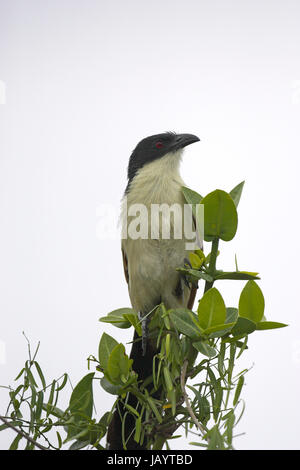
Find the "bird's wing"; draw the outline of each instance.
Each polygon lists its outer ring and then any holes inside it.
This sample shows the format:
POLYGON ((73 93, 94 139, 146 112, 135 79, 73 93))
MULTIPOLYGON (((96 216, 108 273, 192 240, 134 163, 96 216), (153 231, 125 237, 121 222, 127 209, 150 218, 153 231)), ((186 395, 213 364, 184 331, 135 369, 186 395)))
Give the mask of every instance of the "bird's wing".
POLYGON ((195 286, 194 283, 191 288, 190 295, 187 304, 187 308, 191 310, 192 310, 194 303, 198 287, 198 282, 195 286))
POLYGON ((128 262, 126 254, 124 249, 122 247, 122 253, 123 265, 125 278, 127 283, 129 282, 128 264, 128 262))
MULTIPOLYGON (((191 287, 190 295, 187 304, 187 308, 191 310, 192 310, 194 303, 198 287, 198 282, 197 284, 193 284, 191 287)), ((122 254, 123 266, 125 278, 127 283, 129 282, 128 264, 128 260, 124 249, 122 247, 122 254)))
MULTIPOLYGON (((192 310, 194 303, 198 287, 198 283, 191 285, 190 295, 188 299, 187 306, 188 309, 192 310)), ((123 247, 122 246, 121 250, 122 252, 122 256, 124 273, 127 284, 129 283, 128 261, 128 259, 125 251, 123 247)), ((197 232, 196 235, 197 239, 200 249, 204 250, 203 249, 203 245, 199 238, 199 234, 197 232)), ((196 221, 193 215, 194 228, 196 229, 196 221)))
MULTIPOLYGON (((198 287, 198 283, 191 285, 190 295, 188 299, 187 306, 188 309, 192 310, 194 303, 198 287)), ((128 261, 128 259, 125 251, 123 247, 122 246, 121 250, 122 252, 122 256, 124 273, 127 284, 129 283, 128 261)), ((199 234, 197 232, 196 235, 197 239, 200 249, 204 250, 203 249, 203 245, 199 238, 199 234)), ((196 222, 194 217, 193 215, 194 228, 196 229, 196 222)))

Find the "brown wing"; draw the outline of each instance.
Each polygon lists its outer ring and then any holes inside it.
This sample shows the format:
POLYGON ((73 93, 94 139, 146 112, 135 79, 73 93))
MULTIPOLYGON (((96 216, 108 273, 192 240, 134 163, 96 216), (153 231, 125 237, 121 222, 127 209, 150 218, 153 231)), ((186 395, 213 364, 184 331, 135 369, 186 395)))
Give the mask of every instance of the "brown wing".
POLYGON ((127 283, 129 282, 128 264, 128 262, 126 254, 123 248, 122 247, 122 251, 123 265, 125 278, 127 283))
POLYGON ((195 300, 196 294, 198 287, 198 282, 196 285, 192 285, 189 300, 188 298, 187 308, 191 310, 193 309, 194 302, 195 300))
MULTIPOLYGON (((192 285, 189 298, 187 304, 187 308, 191 310, 192 310, 194 303, 198 287, 198 283, 193 285, 192 285)), ((122 247, 122 254, 124 273, 127 284, 129 282, 128 263, 127 257, 124 249, 122 247)), ((194 216, 193 219, 195 225, 196 227, 194 216)))

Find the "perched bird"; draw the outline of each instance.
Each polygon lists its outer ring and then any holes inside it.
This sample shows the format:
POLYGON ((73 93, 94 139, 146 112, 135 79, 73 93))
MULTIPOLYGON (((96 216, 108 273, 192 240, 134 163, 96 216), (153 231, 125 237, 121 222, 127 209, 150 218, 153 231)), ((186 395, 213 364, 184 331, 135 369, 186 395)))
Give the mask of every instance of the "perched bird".
MULTIPOLYGON (((188 307, 192 308, 197 288, 188 284, 176 269, 183 265, 188 255, 186 234, 183 229, 180 237, 176 232, 175 221, 175 209, 173 218, 169 217, 169 233, 164 237, 163 230, 164 216, 153 218, 152 209, 159 207, 183 209, 185 203, 182 191, 183 182, 179 173, 179 169, 183 148, 200 140, 197 136, 190 134, 177 134, 168 132, 147 137, 140 141, 130 156, 128 168, 128 183, 124 195, 121 214, 122 232, 122 250, 124 271, 132 307, 138 313, 142 323, 143 335, 142 342, 135 332, 130 358, 133 358, 133 369, 138 375, 139 380, 144 380, 152 374, 152 359, 156 352, 154 342, 147 338, 147 323, 148 315, 161 302, 168 308, 188 307), (139 209, 140 211, 139 223, 134 222, 139 209)), ((107 435, 107 448, 115 450, 123 449, 122 440, 122 418, 124 410, 121 405, 114 413, 107 435)), ((135 419, 127 413, 125 427, 126 449, 145 449, 133 440, 135 419)), ((136 397, 129 395, 127 403, 136 406, 136 397)), ((178 215, 179 225, 183 223, 178 215)))

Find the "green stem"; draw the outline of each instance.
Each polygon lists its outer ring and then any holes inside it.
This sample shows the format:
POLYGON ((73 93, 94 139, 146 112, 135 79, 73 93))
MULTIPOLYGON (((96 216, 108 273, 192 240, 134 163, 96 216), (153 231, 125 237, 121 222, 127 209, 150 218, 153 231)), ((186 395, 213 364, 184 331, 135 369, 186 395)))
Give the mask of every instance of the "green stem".
MULTIPOLYGON (((216 267, 216 261, 218 252, 219 238, 215 238, 212 242, 212 247, 210 256, 210 260, 208 270, 208 274, 210 274, 213 278, 215 273, 216 267)), ((208 291, 213 286, 214 280, 214 279, 211 281, 206 281, 205 286, 204 293, 208 291)))
POLYGON ((152 450, 160 450, 162 449, 165 442, 165 438, 163 436, 159 435, 156 438, 152 448, 152 450))

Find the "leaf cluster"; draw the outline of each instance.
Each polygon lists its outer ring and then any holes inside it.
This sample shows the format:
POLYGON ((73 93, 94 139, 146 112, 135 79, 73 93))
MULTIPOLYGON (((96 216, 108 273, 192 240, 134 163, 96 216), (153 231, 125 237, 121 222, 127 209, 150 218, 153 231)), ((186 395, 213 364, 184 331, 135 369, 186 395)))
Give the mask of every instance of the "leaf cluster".
MULTIPOLYGON (((10 448, 16 450, 22 441, 26 449, 42 448, 54 450, 62 449, 71 442, 71 449, 93 448, 99 450, 105 449, 100 442, 105 436, 115 410, 125 409, 125 414, 121 412, 123 448, 127 445, 125 429, 128 415, 135 420, 134 440, 150 449, 169 448, 171 440, 181 436, 193 435, 192 445, 207 449, 233 449, 234 429, 243 415, 244 405, 241 397, 248 369, 236 372, 239 357, 248 349, 248 337, 256 331, 280 328, 287 325, 265 319, 265 301, 262 291, 258 284, 258 273, 246 270, 240 271, 236 263, 236 271, 224 271, 216 268, 220 241, 228 242, 235 236, 238 224, 237 209, 244 185, 244 181, 228 193, 218 189, 203 197, 196 192, 184 187, 182 191, 187 202, 191 205, 195 217, 200 218, 203 211, 198 210, 199 205, 204 205, 204 240, 210 245, 206 255, 200 248, 189 254, 189 262, 177 269, 191 285, 200 280, 204 281, 204 291, 194 311, 185 308, 167 309, 163 303, 159 305, 150 313, 149 339, 155 342, 157 352, 153 358, 152 376, 144 382, 137 374, 123 344, 104 332, 100 338, 97 357, 89 356, 88 365, 94 364, 94 370, 83 377, 71 392, 67 409, 63 410, 58 407, 58 400, 61 392, 70 381, 67 373, 47 384, 40 365, 36 360, 37 349, 32 357, 28 341, 29 358, 16 378, 17 387, 7 387, 9 392, 9 405, 0 425, 0 430, 11 428, 17 432, 10 448), (237 306, 227 306, 221 293, 214 285, 218 280, 247 281, 242 288, 237 306), (95 418, 95 408, 93 391, 95 384, 116 397, 113 408, 99 419, 95 418), (129 394, 135 395, 137 404, 133 407, 128 401, 129 394), (55 434, 55 442, 48 436, 55 434)), ((121 328, 134 328, 139 338, 142 334, 141 323, 137 313, 132 308, 121 308, 107 314, 99 320, 121 328)))

